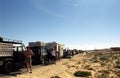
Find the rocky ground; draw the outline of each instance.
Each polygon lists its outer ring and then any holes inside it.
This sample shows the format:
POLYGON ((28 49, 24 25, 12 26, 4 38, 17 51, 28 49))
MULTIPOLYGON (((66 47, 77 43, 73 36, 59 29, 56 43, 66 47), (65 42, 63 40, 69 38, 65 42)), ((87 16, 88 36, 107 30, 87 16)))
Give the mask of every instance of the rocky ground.
POLYGON ((37 67, 33 69, 33 73, 28 73, 24 71, 26 70, 22 70, 22 74, 18 74, 14 76, 1 76, 0 78, 30 78, 120 78, 120 51, 116 52, 112 52, 108 50, 109 51, 105 50, 101 50, 103 51, 91 51, 86 53, 85 51, 85 53, 76 55, 70 59, 62 59, 55 64, 44 66, 37 66, 37 67), (78 77, 74 76, 76 75, 75 72, 79 72, 77 74, 78 77), (82 72, 82 76, 81 74, 82 72))

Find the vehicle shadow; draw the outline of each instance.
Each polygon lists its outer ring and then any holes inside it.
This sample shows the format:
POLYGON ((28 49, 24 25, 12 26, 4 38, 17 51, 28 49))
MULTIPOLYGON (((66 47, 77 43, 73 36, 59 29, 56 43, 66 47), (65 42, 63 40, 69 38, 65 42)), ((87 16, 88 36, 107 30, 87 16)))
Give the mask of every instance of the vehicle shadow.
POLYGON ((19 69, 17 70, 13 70, 13 72, 9 73, 5 73, 1 71, 0 74, 0 78, 2 77, 5 78, 3 77, 7 78, 6 77, 14 76, 15 77, 19 74, 25 73, 21 70, 19 69))

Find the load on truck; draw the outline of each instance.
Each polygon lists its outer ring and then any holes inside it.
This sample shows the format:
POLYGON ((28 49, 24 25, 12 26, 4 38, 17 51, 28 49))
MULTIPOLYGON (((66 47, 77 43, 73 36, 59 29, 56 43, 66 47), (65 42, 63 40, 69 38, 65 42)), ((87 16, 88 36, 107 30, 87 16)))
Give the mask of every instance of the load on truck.
POLYGON ((23 41, 17 40, 8 39, 0 37, 0 66, 3 72, 4 71, 6 73, 12 72, 11 71, 15 68, 21 68, 24 64, 24 53, 25 47, 23 43, 21 42, 23 41))

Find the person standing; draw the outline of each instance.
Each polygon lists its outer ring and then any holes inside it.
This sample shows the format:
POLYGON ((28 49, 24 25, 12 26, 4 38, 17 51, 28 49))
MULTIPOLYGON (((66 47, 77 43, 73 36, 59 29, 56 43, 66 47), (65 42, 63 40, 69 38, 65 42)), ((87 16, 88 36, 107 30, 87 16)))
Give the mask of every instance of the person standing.
POLYGON ((28 71, 29 69, 29 73, 32 73, 32 57, 34 54, 30 48, 31 47, 26 47, 26 50, 24 54, 25 56, 25 61, 27 69, 27 73, 28 71))
POLYGON ((56 60, 60 61, 60 52, 58 51, 56 51, 56 60))
POLYGON ((56 52, 53 48, 51 52, 52 56, 52 62, 56 64, 56 52))

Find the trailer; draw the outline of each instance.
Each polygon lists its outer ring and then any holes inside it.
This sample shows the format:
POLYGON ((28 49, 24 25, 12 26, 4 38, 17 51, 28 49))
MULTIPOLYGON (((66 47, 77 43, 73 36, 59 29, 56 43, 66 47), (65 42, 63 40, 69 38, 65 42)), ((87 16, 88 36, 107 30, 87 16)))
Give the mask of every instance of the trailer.
POLYGON ((17 40, 8 39, 0 37, 0 66, 5 73, 9 73, 10 72, 15 68, 21 68, 24 64, 24 52, 25 48, 23 47, 25 47, 23 43, 21 42, 23 41, 17 40))

